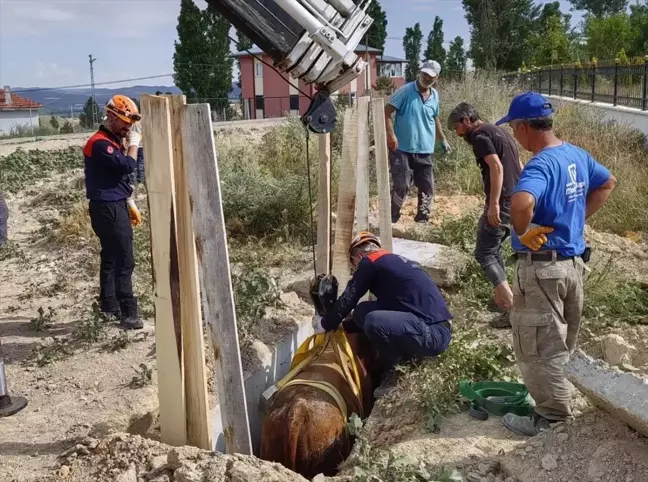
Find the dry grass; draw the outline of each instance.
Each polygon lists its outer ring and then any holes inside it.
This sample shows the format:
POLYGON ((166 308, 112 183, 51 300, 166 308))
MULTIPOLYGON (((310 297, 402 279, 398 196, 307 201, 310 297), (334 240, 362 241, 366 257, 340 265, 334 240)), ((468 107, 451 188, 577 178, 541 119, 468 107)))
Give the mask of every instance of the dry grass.
MULTIPOLYGON (((567 104, 558 107, 555 119, 555 130, 559 137, 590 152, 594 158, 607 167, 617 177, 618 185, 610 200, 589 222, 597 230, 624 235, 629 231, 648 231, 648 212, 643 208, 648 195, 648 152, 644 146, 646 136, 630 126, 618 125, 604 121, 602 115, 593 109, 578 105, 567 104)), ((454 193, 458 191, 473 194, 482 194, 482 181, 471 147, 452 132, 448 132, 446 123, 448 114, 459 102, 466 101, 472 103, 487 122, 493 122, 507 113, 511 98, 519 92, 515 87, 500 82, 492 75, 475 75, 462 82, 444 84, 440 87, 441 107, 441 119, 455 150, 449 157, 437 157, 436 171, 438 187, 454 193)), ((529 161, 530 154, 519 149, 523 162, 529 161)))

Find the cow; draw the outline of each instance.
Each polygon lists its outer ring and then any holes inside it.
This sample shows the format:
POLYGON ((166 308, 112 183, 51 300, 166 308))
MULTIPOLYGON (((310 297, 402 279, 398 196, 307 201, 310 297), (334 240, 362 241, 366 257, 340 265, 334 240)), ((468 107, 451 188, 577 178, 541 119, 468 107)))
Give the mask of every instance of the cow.
MULTIPOLYGON (((351 454, 352 440, 346 427, 347 421, 333 397, 321 389, 304 385, 286 386, 277 394, 265 416, 262 427, 260 455, 262 459, 279 463, 310 480, 318 474, 335 475, 340 465, 351 454)), ((301 371, 296 378, 303 380, 324 381, 334 386, 346 403, 348 416, 354 413, 363 418, 368 416, 373 406, 373 391, 374 381, 379 374, 372 372, 376 358, 374 350, 364 333, 347 333, 347 338, 355 356, 360 378, 362 401, 358 398, 345 378, 336 354, 330 343, 319 357, 301 371)))

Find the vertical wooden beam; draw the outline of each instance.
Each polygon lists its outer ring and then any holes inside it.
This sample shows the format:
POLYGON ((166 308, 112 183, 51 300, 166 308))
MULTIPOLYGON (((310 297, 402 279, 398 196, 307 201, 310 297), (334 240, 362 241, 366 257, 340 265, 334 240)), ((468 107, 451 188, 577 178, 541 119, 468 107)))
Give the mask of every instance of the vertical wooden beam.
POLYGON ((358 151, 357 158, 357 182, 356 193, 357 231, 367 231, 369 228, 369 108, 370 96, 363 96, 358 99, 357 107, 358 111, 357 146, 358 151))
POLYGON ((148 153, 145 157, 145 168, 147 175, 148 205, 150 220, 151 250, 153 271, 152 275, 153 283, 155 311, 155 333, 161 439, 163 443, 176 446, 181 446, 187 443, 184 381, 183 376, 182 344, 176 329, 172 297, 171 276, 172 265, 177 266, 177 250, 175 235, 173 147, 169 105, 169 101, 162 97, 143 95, 141 101, 144 150, 148 153))
POLYGON ((389 165, 384 106, 383 98, 377 97, 372 100, 372 106, 374 137, 377 180, 377 186, 379 205, 379 217, 380 237, 383 248, 389 251, 393 251, 392 229, 391 216, 391 197, 389 177, 389 165))
POLYGON ((330 264, 331 249, 330 242, 331 227, 330 218, 331 202, 330 198, 331 194, 330 175, 331 165, 330 134, 318 134, 319 160, 319 172, 317 210, 317 238, 316 267, 317 273, 329 274, 330 264))
POLYGON ((183 112, 186 108, 184 95, 170 96, 171 122, 173 137, 177 224, 178 252, 180 279, 180 311, 182 323, 182 334, 184 354, 184 375, 186 400, 187 444, 211 451, 212 445, 207 390, 207 384, 202 323, 200 288, 196 251, 189 193, 186 176, 188 170, 185 166, 183 135, 181 127, 183 112))
POLYGON ((191 209, 198 257, 200 261, 200 275, 205 297, 205 318, 208 324, 216 361, 216 375, 219 385, 219 396, 226 450, 230 453, 252 454, 252 449, 236 320, 224 218, 222 206, 220 182, 209 104, 194 104, 186 107, 182 117, 182 128, 187 180, 189 184, 191 209))
POLYGON ((338 280, 341 294, 350 278, 349 247, 353 235, 356 191, 356 175, 358 148, 358 111, 357 106, 346 110, 344 116, 344 128, 342 154, 340 162, 339 189, 337 204, 337 214, 335 234, 335 242, 333 252, 333 262, 332 273, 338 280))

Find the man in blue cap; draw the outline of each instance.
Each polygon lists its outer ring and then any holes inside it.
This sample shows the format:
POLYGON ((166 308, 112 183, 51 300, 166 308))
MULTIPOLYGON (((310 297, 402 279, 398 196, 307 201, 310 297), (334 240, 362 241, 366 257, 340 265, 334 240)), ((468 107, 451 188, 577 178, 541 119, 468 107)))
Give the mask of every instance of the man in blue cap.
POLYGON ((584 237, 585 221, 606 202, 615 186, 617 180, 585 150, 556 138, 553 129, 553 109, 547 99, 538 93, 528 92, 514 97, 507 115, 496 124, 509 123, 515 138, 525 150, 532 152, 533 156, 523 169, 511 200, 512 245, 517 257, 513 289, 514 298, 511 316, 514 350, 524 381, 536 403, 534 414, 528 418, 509 413, 503 419, 504 425, 518 435, 533 436, 555 423, 571 417, 570 389, 563 371, 576 344, 583 304, 583 281, 589 252, 586 248, 584 237))

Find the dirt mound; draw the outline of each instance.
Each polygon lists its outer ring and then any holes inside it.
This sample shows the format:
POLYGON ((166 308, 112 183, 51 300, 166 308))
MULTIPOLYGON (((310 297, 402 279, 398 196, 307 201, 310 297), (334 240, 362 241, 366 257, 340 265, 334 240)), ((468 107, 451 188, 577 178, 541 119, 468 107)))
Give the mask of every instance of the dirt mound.
POLYGON ((207 480, 211 482, 305 482, 305 479, 277 464, 266 462, 251 456, 220 454, 186 446, 182 447, 173 447, 138 436, 121 433, 113 435, 102 440, 86 439, 60 457, 62 461, 57 473, 57 480, 71 482, 137 482, 145 480, 151 482, 199 482, 207 480))
POLYGON ((520 482, 552 482, 556 481, 587 482, 605 481, 636 482, 648 480, 648 445, 644 439, 624 423, 620 422, 604 412, 592 409, 576 419, 565 424, 561 424, 528 440, 524 446, 502 458, 500 467, 504 473, 515 478, 520 482))

